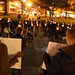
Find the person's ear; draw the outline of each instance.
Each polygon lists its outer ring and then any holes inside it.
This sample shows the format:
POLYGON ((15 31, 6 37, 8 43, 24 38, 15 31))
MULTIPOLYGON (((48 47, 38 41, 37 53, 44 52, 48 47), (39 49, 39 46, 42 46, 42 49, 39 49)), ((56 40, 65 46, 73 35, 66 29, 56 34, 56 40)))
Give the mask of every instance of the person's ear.
POLYGON ((71 38, 67 37, 66 38, 67 44, 69 45, 73 45, 73 42, 71 38))

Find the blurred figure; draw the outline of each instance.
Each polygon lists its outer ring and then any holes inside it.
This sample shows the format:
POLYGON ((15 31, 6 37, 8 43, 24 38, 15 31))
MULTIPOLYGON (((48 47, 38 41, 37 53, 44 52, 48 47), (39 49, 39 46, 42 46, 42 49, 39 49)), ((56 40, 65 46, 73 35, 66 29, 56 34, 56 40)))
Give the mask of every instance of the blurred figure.
POLYGON ((28 42, 32 42, 33 38, 33 36, 30 30, 29 30, 28 34, 27 32, 28 42))
POLYGON ((1 23, 0 26, 0 38, 2 36, 1 29, 1 23))
POLYGON ((48 23, 49 25, 48 20, 47 18, 44 24, 44 35, 47 35, 48 31, 48 23))
POLYGON ((67 26, 67 30, 70 29, 70 23, 68 23, 67 26))
POLYGON ((33 34, 33 30, 35 23, 34 18, 32 18, 31 25, 31 30, 33 34))
POLYGON ((35 29, 34 37, 35 36, 39 35, 40 23, 40 22, 37 18, 36 22, 35 29))
POLYGON ((23 33, 23 29, 21 27, 17 27, 15 31, 15 35, 14 35, 10 38, 15 38, 22 39, 22 51, 24 51, 24 47, 28 46, 28 43, 26 38, 24 38, 23 33))
POLYGON ((28 22, 27 17, 24 21, 24 32, 26 33, 27 32, 28 22))
POLYGON ((18 27, 23 27, 22 21, 20 21, 19 20, 18 27))
POLYGON ((59 22, 56 27, 55 38, 55 39, 59 39, 59 35, 61 35, 61 27, 59 22))
POLYGON ((28 24, 28 30, 32 29, 31 28, 31 19, 29 17, 28 24))
POLYGON ((71 29, 74 28, 74 24, 72 22, 70 26, 71 29))
POLYGON ((62 37, 64 37, 66 32, 66 25, 64 21, 61 26, 61 33, 62 37))
POLYGON ((5 24, 5 19, 2 15, 1 17, 1 32, 4 32, 5 24))

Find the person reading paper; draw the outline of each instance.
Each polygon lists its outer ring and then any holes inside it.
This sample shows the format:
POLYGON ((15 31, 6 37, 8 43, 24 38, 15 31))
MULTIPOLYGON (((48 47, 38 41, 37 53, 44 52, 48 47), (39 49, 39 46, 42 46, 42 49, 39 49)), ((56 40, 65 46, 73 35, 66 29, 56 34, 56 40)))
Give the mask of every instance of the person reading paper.
POLYGON ((20 57, 24 57, 23 56, 24 53, 22 51, 17 53, 10 61, 8 58, 8 53, 7 46, 3 43, 0 41, 0 75, 9 75, 8 72, 9 68, 14 65, 14 64, 18 62, 18 58, 20 57))

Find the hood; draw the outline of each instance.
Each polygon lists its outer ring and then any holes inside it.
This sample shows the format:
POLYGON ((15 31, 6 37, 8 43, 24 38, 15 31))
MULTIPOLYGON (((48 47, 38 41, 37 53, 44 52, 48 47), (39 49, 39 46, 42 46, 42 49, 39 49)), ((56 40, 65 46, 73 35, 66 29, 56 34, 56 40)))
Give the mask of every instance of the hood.
POLYGON ((75 43, 74 45, 63 47, 62 50, 64 52, 70 57, 74 60, 75 60, 75 43))

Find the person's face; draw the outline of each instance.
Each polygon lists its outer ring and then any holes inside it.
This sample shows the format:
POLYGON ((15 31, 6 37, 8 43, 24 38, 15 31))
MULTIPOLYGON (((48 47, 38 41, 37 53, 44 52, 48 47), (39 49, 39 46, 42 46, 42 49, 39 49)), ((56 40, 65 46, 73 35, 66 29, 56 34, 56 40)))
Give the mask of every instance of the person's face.
POLYGON ((21 21, 18 22, 21 24, 21 21))

